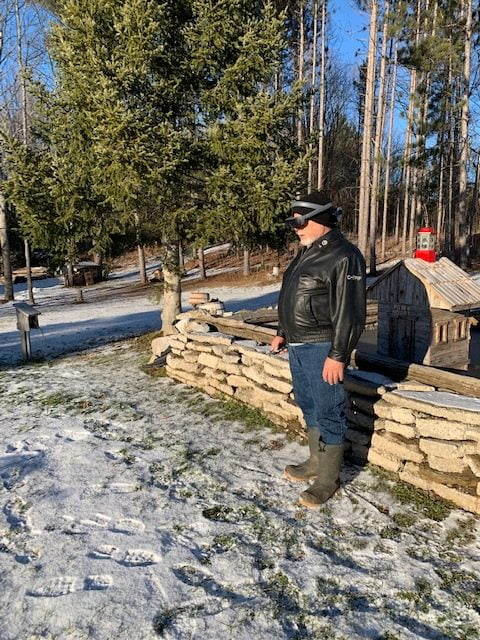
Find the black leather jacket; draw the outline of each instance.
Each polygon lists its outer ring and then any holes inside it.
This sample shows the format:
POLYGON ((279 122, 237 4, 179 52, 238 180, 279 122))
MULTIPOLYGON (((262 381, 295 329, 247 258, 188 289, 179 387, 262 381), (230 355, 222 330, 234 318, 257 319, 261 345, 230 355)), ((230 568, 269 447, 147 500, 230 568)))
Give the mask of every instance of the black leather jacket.
POLYGON ((333 229, 307 247, 301 247, 297 255, 284 273, 278 306, 279 327, 278 334, 285 338, 288 343, 332 342, 329 357, 346 364, 364 328, 366 312, 366 272, 365 261, 358 248, 351 244, 338 229, 333 229))

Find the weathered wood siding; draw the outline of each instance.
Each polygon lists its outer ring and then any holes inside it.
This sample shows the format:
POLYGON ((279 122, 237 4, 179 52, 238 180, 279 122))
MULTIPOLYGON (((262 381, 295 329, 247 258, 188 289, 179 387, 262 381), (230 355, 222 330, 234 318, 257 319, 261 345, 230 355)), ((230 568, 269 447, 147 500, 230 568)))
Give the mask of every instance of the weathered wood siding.
POLYGON ((389 276, 381 280, 376 284, 369 288, 368 297, 388 304, 397 303, 428 309, 429 303, 425 287, 421 281, 407 270, 403 264, 391 272, 389 276))
POLYGON ((401 360, 422 363, 430 345, 432 330, 431 316, 429 309, 418 306, 409 306, 405 304, 380 302, 378 314, 378 328, 377 349, 379 354, 401 360))

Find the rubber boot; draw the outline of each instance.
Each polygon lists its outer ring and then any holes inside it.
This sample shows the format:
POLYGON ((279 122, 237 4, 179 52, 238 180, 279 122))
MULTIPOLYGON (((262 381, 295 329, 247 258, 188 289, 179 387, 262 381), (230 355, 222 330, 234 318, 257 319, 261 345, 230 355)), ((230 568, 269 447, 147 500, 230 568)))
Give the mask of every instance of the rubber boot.
POLYGON ((319 471, 314 483, 305 491, 300 496, 299 503, 308 508, 317 508, 331 497, 340 486, 340 474, 344 452, 344 448, 343 444, 337 445, 328 445, 320 442, 319 457, 319 471))
POLYGON ((306 481, 318 475, 319 471, 319 467, 320 449, 319 451, 320 433, 318 429, 308 429, 308 442, 310 453, 310 457, 304 462, 298 465, 288 465, 283 472, 286 478, 293 482, 299 482, 306 481))

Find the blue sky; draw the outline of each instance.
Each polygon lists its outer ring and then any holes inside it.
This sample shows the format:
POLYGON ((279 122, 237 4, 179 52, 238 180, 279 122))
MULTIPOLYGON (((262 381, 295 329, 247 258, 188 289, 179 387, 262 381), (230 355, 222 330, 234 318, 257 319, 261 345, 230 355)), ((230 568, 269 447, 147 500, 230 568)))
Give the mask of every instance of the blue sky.
POLYGON ((330 21, 331 31, 333 38, 332 47, 340 59, 344 62, 355 66, 362 60, 362 56, 355 56, 356 52, 360 50, 364 56, 366 54, 368 30, 361 30, 369 25, 369 15, 365 12, 360 11, 356 6, 355 0, 330 0, 329 4, 330 10, 330 21))

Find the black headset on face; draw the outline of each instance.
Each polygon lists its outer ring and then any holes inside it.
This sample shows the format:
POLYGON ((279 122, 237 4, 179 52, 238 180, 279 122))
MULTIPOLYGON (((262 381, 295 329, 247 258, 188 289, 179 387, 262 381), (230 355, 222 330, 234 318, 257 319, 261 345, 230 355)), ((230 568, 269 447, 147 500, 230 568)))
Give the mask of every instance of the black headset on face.
POLYGON ((332 202, 322 205, 316 205, 313 203, 301 201, 294 201, 291 206, 291 211, 294 212, 298 209, 303 208, 307 208, 312 209, 307 213, 297 216, 292 215, 286 218, 285 223, 288 228, 293 229, 298 229, 304 227, 310 219, 314 218, 320 214, 329 212, 327 213, 336 218, 336 222, 339 222, 342 214, 342 209, 335 207, 332 202))

